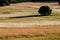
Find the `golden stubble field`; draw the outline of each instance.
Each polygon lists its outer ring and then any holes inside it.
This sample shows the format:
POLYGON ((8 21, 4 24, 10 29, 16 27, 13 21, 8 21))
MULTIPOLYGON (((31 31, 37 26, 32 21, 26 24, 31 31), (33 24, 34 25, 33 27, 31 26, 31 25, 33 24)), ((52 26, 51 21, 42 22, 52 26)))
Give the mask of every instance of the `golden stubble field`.
MULTIPOLYGON (((0 7, 0 26, 2 22, 3 23, 21 23, 24 25, 22 26, 26 26, 26 27, 21 27, 20 25, 20 28, 17 24, 18 27, 12 27, 14 26, 10 27, 2 27, 3 25, 0 27, 0 40, 60 40, 60 25, 55 25, 55 23, 58 24, 60 24, 59 21, 60 23, 60 5, 57 4, 59 3, 37 3, 28 2, 24 3, 20 3, 14 4, 10 4, 10 6, 0 7), (51 16, 38 16, 41 15, 37 12, 40 6, 44 6, 42 5, 46 5, 50 6, 50 7, 53 11, 51 16), (37 22, 41 23, 40 22, 44 24, 45 22, 45 21, 51 24, 53 25, 48 25, 47 24, 47 23, 46 24, 46 25, 37 25, 38 24, 34 25, 31 25, 31 28, 30 25, 28 26, 25 25, 23 23, 29 23, 27 25, 30 23, 39 23, 37 22), (14 18, 9 18, 9 17, 13 17, 14 18), (50 21, 52 21, 52 22, 48 22, 49 20, 50 21), (55 22, 54 24, 52 23, 55 22)), ((9 25, 8 24, 8 26, 9 26, 9 25)))

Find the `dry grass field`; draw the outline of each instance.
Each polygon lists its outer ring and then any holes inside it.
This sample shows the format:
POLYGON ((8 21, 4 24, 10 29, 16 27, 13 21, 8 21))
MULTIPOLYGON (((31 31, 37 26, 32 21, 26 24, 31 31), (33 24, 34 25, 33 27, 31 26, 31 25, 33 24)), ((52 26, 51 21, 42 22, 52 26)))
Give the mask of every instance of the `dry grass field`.
POLYGON ((1 26, 0 30, 0 40, 60 40, 60 25, 56 26, 55 24, 54 26, 50 25, 46 26, 48 25, 40 26, 34 25, 33 27, 29 27, 25 28, 27 27, 21 28, 15 27, 17 28, 11 27, 6 27, 2 28, 1 26))
POLYGON ((4 6, 4 7, 0 7, 0 40, 60 40, 60 5, 59 6, 57 2, 56 3, 32 3, 32 2, 26 2, 26 3, 17 3, 17 4, 10 4, 10 6, 4 6), (51 16, 40 16, 40 14, 38 13, 38 10, 41 6, 46 5, 49 6, 53 11, 51 16), (14 27, 14 25, 16 25, 17 24, 11 25, 12 23, 18 23, 19 25, 17 25, 17 27, 14 27), (6 24, 2 25, 3 23, 7 23, 7 27, 6 24), (11 24, 8 24, 8 23, 11 23, 11 24), (22 24, 19 24, 19 23, 22 23, 22 24), (25 22, 26 24, 24 24, 25 22), (41 25, 42 23, 43 25, 41 25), (21 25, 23 25, 22 27, 21 25), (37 24, 37 23, 39 23, 37 24), (35 23, 35 24, 34 24, 35 23), (51 24, 52 24, 52 25, 51 24), (4 25, 5 25, 5 26, 4 25), (10 25, 10 26, 9 26, 10 25), (19 26, 20 25, 20 26, 19 26), (6 26, 6 27, 5 26, 6 26), (11 27, 10 26, 11 26, 11 27))

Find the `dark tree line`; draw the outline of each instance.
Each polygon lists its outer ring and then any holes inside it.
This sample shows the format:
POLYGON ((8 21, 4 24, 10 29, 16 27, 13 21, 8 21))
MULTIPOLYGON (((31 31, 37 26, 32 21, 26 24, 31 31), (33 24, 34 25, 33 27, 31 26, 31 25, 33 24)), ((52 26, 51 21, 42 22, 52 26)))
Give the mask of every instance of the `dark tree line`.
POLYGON ((60 0, 32 0, 32 2, 47 2, 45 1, 50 2, 56 2, 60 0))
POLYGON ((8 4, 12 3, 16 3, 25 2, 43 2, 46 1, 44 2, 48 1, 46 2, 52 1, 50 2, 58 1, 59 3, 60 0, 0 0, 0 6, 10 5, 8 4))

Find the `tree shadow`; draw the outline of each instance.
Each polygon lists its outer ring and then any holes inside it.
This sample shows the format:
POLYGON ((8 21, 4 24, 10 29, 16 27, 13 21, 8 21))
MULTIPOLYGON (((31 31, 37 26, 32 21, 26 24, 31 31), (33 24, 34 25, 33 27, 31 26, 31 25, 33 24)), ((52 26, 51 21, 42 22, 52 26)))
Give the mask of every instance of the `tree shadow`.
POLYGON ((10 19, 15 18, 23 18, 34 17, 40 17, 42 15, 30 15, 26 16, 19 16, 13 17, 9 17, 10 19))

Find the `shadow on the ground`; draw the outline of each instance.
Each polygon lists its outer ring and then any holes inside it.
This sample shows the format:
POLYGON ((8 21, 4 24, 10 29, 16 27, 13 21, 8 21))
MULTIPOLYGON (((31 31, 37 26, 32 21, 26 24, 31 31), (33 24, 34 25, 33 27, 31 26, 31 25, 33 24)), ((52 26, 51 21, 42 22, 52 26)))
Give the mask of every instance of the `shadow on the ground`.
POLYGON ((23 18, 34 17, 40 17, 42 15, 30 15, 26 16, 22 16, 10 17, 8 18, 23 18))

